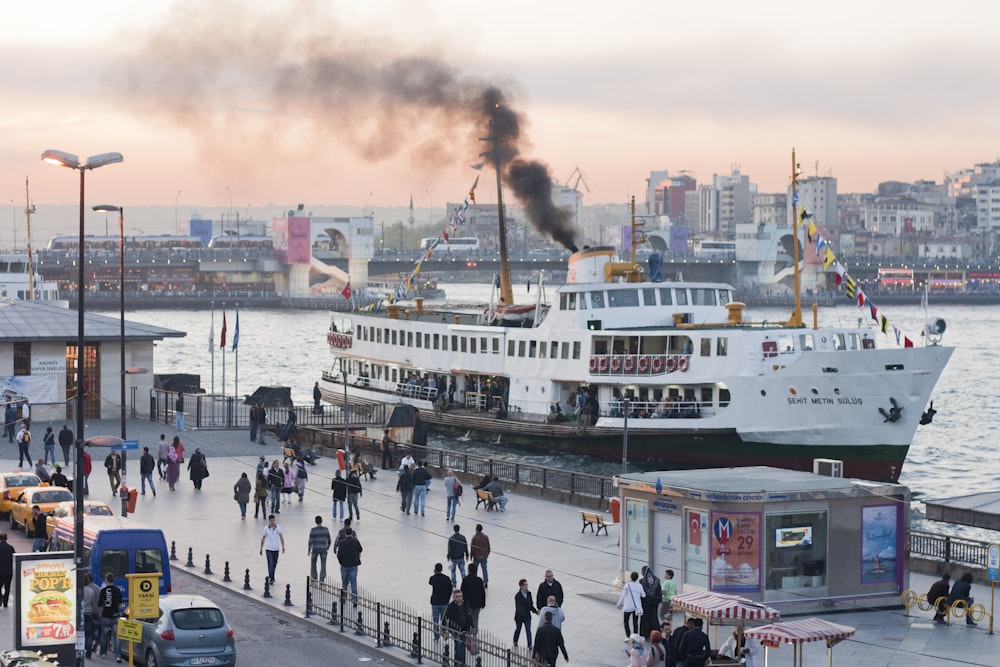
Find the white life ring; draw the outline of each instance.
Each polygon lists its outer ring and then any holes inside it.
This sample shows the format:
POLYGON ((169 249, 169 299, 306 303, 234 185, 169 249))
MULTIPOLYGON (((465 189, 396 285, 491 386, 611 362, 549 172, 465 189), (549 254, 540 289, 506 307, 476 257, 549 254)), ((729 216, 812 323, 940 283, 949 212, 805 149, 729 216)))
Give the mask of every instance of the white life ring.
POLYGON ((491 324, 495 322, 497 318, 497 312, 493 309, 488 307, 482 312, 482 317, 485 324, 491 324))

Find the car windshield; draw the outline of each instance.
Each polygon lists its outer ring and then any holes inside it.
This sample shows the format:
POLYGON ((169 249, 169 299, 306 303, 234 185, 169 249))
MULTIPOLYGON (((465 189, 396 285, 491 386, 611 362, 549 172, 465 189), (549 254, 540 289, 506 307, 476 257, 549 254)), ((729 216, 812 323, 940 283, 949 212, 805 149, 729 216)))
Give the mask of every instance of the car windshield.
POLYGON ((13 475, 5 477, 5 485, 9 488, 14 487, 37 486, 40 482, 39 478, 34 475, 13 475))
POLYGON ((85 513, 89 515, 100 516, 112 516, 113 514, 109 507, 104 505, 98 506, 92 506, 85 509, 85 513))
POLYGON ((175 628, 182 630, 204 630, 222 627, 224 623, 224 618, 220 609, 216 608, 188 608, 184 609, 176 610, 171 614, 175 628))
POLYGON ((73 499, 72 493, 66 490, 54 490, 35 493, 32 500, 33 503, 48 503, 68 501, 73 499))

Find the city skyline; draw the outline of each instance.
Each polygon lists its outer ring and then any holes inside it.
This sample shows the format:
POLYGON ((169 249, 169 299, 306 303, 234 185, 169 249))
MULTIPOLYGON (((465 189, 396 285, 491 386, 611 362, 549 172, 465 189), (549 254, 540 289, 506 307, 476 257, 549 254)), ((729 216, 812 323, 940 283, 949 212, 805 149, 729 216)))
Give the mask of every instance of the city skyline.
POLYGON ((699 7, 636 2, 582 9, 578 4, 509 2, 498 12, 485 12, 473 3, 388 1, 374 6, 301 0, 275 7, 259 1, 199 4, 186 0, 148 0, 139 15, 127 0, 107 0, 86 6, 60 0, 41 5, 11 7, 2 50, 8 63, 19 63, 1 85, 12 104, 5 115, 0 178, 17 220, 23 220, 24 178, 30 178, 32 199, 42 204, 73 204, 79 194, 69 174, 41 163, 39 154, 49 147, 86 155, 118 150, 126 160, 87 179, 88 202, 192 207, 285 208, 298 202, 386 207, 414 202, 423 211, 460 200, 480 172, 479 202, 496 202, 492 171, 477 172, 481 118, 470 112, 482 91, 496 85, 523 120, 520 156, 546 163, 554 180, 565 183, 578 167, 585 176, 584 205, 642 200, 650 171, 688 171, 702 184, 737 167, 766 193, 787 188, 791 149, 796 148, 804 173, 837 177, 840 192, 872 192, 880 181, 942 180, 944 174, 992 160, 999 131, 991 120, 997 47, 990 30, 993 5, 974 1, 963 13, 915 13, 911 4, 845 2, 832 13, 781 1, 754 7, 728 1, 699 7))

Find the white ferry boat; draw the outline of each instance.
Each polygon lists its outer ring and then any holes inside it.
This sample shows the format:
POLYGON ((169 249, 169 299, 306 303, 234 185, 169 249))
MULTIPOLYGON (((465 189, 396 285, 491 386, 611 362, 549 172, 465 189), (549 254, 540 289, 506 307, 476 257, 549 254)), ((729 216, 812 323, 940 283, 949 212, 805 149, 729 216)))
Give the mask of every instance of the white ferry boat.
POLYGON ((35 271, 29 270, 29 256, 27 252, 1 252, 0 257, 0 298, 5 299, 59 301, 58 286, 53 282, 46 281, 35 271), (34 295, 31 288, 32 280, 34 284, 34 295))
POLYGON ((614 247, 582 248, 570 256, 566 282, 556 288, 552 302, 509 308, 510 296, 481 312, 450 312, 392 304, 383 312, 334 313, 326 339, 337 359, 323 378, 337 396, 345 390, 356 399, 414 405, 429 427, 491 442, 531 446, 550 452, 583 453, 610 460, 655 461, 670 467, 719 467, 763 465, 811 471, 817 458, 840 460, 844 476, 896 482, 918 425, 929 422, 933 412, 924 410, 954 348, 937 345, 922 347, 883 347, 870 327, 822 327, 802 325, 798 304, 789 323, 748 322, 729 284, 649 281, 634 261, 619 261, 614 247))

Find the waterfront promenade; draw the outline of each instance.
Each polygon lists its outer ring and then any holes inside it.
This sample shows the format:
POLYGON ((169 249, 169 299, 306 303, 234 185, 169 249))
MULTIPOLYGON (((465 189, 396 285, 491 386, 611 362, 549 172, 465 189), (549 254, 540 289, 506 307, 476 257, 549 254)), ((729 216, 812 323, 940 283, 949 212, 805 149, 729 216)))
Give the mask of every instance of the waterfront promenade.
MULTIPOLYGON (((566 590, 564 633, 572 665, 626 665, 621 612, 615 608, 617 594, 611 585, 618 573, 618 529, 612 526, 607 537, 580 532, 579 508, 513 492, 505 514, 475 510, 475 498, 468 485, 456 521, 469 538, 478 522, 492 541, 487 608, 481 614, 481 627, 509 640, 513 632, 513 598, 518 578, 526 578, 533 592, 549 567, 566 590)), ((242 471, 252 477, 259 455, 281 460, 279 444, 271 437, 265 447, 250 442, 247 431, 187 431, 181 434, 189 457, 198 447, 207 455, 210 474, 201 492, 195 491, 184 470, 174 493, 157 481, 158 496, 140 495, 135 519, 163 528, 168 540, 176 542, 178 558, 172 565, 219 583, 226 560, 230 562, 233 589, 241 592, 244 570, 250 568, 253 590, 245 594, 261 601, 266 560, 258 553, 264 519, 241 521, 231 488, 242 471), (184 568, 188 547, 193 549, 195 568, 184 568), (203 575, 206 554, 211 556, 213 575, 203 575)), ((397 600, 430 615, 428 579, 436 562, 446 563, 445 550, 452 523, 444 519, 444 495, 439 478, 432 485, 425 517, 400 513, 394 474, 385 470, 376 481, 365 483, 358 531, 364 549, 358 584, 391 604, 397 600)), ((985 621, 977 628, 968 628, 960 621, 948 626, 932 624, 929 613, 917 612, 908 618, 902 608, 878 611, 855 611, 828 616, 830 620, 855 627, 858 634, 833 648, 834 664, 861 666, 997 665, 997 637, 987 634, 985 621)), ((305 580, 309 566, 305 539, 317 513, 334 533, 339 524, 330 518, 330 481, 336 464, 326 457, 310 468, 305 501, 282 505, 279 522, 284 531, 287 551, 279 560, 271 605, 293 623, 323 623, 301 618, 305 610, 305 580), (291 585, 292 608, 282 606, 286 583, 291 585)), ((108 501, 117 511, 121 503, 112 498, 100 450, 92 450, 95 468, 90 478, 91 498, 108 501)), ((159 433, 174 435, 173 429, 141 420, 128 420, 128 434, 155 453, 159 433)), ((805 665, 826 665, 826 645, 821 642, 805 645, 805 665)), ((85 437, 119 433, 117 420, 88 423, 85 437)), ((779 667, 793 664, 790 647, 770 651, 767 665, 779 667)), ((911 587, 920 593, 928 590, 932 577, 911 574, 911 587)), ((17 462, 10 444, 0 454, 0 468, 9 469, 17 462)), ((138 457, 130 452, 128 484, 138 486, 138 457)), ((387 649, 386 658, 398 664, 413 664, 400 649, 387 649)), ((977 582, 972 592, 989 607, 989 588, 977 582)), ((332 553, 328 565, 330 579, 339 582, 339 569, 332 553)), ((357 638, 348 630, 342 639, 374 645, 372 637, 357 638)), ((713 631, 709 634, 715 646, 726 637, 713 631)), ((41 457, 41 445, 32 443, 32 456, 41 457)))

